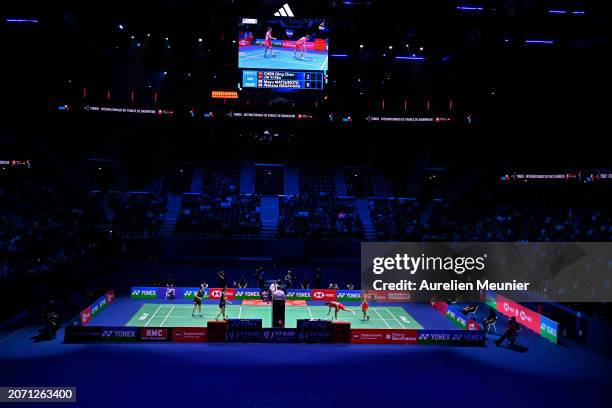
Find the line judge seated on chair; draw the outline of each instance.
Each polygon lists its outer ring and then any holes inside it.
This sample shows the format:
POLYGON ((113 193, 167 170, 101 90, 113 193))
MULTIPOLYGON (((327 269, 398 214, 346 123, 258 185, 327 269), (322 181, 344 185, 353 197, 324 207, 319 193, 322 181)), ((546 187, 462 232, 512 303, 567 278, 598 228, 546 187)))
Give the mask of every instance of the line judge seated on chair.
POLYGON ((508 339, 510 345, 513 345, 517 338, 520 331, 520 326, 513 315, 508 321, 508 327, 504 333, 495 341, 496 345, 500 346, 504 340, 508 339))
POLYGON ((489 307, 488 315, 486 319, 484 319, 482 323, 486 333, 489 333, 491 329, 494 325, 497 319, 497 315, 495 310, 493 307, 489 307))

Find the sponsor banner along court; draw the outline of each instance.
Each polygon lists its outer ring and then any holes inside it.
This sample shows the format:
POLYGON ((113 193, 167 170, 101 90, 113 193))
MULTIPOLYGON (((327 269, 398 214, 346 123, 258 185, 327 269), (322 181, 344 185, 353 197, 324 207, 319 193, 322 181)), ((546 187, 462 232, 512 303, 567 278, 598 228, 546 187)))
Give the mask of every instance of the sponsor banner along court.
MULTIPOLYGON (((287 289, 286 294, 287 300, 301 300, 326 301, 357 302, 361 301, 361 291, 357 290, 310 289, 287 289)), ((199 288, 195 287, 131 287, 131 298, 137 300, 181 299, 193 299, 199 288)), ((261 298, 261 289, 257 288, 226 288, 226 298, 231 301, 235 299, 240 300, 256 300, 261 298)), ((372 300, 397 302, 408 300, 410 297, 403 293, 393 293, 385 293, 376 295, 372 300)), ((220 288, 206 288, 204 291, 204 299, 216 300, 220 298, 222 289, 220 288)))
POLYGON ((524 306, 494 292, 488 291, 486 294, 486 300, 487 304, 494 308, 499 312, 508 317, 515 317, 518 323, 526 327, 550 341, 557 344, 558 336, 559 324, 556 322, 524 306))

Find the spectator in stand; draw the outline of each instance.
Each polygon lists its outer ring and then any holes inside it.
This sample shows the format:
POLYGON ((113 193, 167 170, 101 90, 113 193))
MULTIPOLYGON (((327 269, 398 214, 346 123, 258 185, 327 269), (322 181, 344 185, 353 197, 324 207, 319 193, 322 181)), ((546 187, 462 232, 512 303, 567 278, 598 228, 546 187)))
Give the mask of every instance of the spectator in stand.
MULTIPOLYGON (((68 298, 72 291, 91 288, 92 297, 100 296, 100 289, 93 285, 93 280, 99 277, 98 272, 104 270, 104 262, 111 249, 108 231, 101 231, 99 227, 108 227, 108 221, 96 201, 67 184, 62 185, 61 175, 53 173, 53 167, 41 166, 42 172, 37 172, 30 168, 24 171, 5 170, 0 173, 0 277, 4 276, 8 279, 0 283, 0 296, 4 301, 0 316, 0 321, 26 308, 34 308, 39 306, 38 302, 24 304, 17 294, 33 291, 37 293, 35 300, 58 296, 68 298), (49 282, 68 282, 66 285, 50 285, 49 282)), ((72 305, 66 305, 72 310, 72 305)))
POLYGON ((128 193, 124 194, 111 196, 111 206, 115 212, 115 218, 114 223, 122 232, 133 233, 143 233, 156 234, 159 230, 164 220, 164 216, 167 210, 165 201, 156 195, 149 193, 143 194, 128 193))
POLYGON ((257 195, 245 195, 238 192, 239 173, 230 170, 229 172, 211 170, 205 174, 203 186, 205 193, 197 194, 185 194, 183 197, 176 227, 177 232, 182 233, 211 234, 229 236, 241 234, 258 234, 261 227, 261 197, 257 195))
POLYGON ((301 283, 301 289, 310 289, 309 282, 309 281, 306 275, 305 275, 301 283))
POLYGON ((278 229, 280 236, 312 238, 357 239, 363 237, 363 225, 353 199, 339 198, 325 194, 316 195, 312 194, 305 194, 298 196, 292 196, 281 199, 278 229))
POLYGON ((284 281, 285 279, 285 287, 288 288, 292 288, 292 280, 293 282, 292 273, 290 269, 285 276, 284 281))
POLYGON ((330 282, 329 289, 338 290, 339 290, 339 286, 335 283, 332 282, 331 284, 330 282))
POLYGON ((242 288, 247 288, 248 284, 247 280, 246 279, 244 274, 243 274, 240 279, 239 283, 239 287, 242 288))
POLYGON ((354 284, 351 282, 349 282, 346 286, 348 290, 354 290, 354 284))

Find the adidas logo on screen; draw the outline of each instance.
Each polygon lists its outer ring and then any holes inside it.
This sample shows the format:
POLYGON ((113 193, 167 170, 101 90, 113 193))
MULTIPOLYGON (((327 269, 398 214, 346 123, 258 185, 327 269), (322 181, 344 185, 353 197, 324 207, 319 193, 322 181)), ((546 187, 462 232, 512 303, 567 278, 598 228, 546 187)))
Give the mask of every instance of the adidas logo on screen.
POLYGON ((274 16, 290 17, 294 17, 294 15, 290 7, 286 2, 278 11, 274 13, 274 16))

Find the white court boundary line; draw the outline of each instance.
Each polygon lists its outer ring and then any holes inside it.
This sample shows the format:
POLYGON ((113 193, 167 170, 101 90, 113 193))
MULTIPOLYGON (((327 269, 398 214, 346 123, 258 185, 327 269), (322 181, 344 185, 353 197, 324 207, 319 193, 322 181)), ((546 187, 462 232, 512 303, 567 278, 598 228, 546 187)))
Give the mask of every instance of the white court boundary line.
POLYGON ((10 338, 14 336, 18 333, 22 331, 27 328, 24 327, 24 328, 19 329, 6 337, 1 340, 0 339, 0 344, 3 343, 10 338))
POLYGON ((154 313, 149 319, 145 325, 145 327, 149 327, 148 326, 151 321, 159 311, 161 309, 162 305, 159 305, 155 312, 154 313))
POLYGON ((406 328, 399 319, 396 318, 394 314, 391 313, 388 309, 389 308, 384 308, 384 310, 392 316, 400 325, 404 330, 406 328))
MULTIPOLYGON (((347 320, 354 321, 363 321, 360 317, 352 316, 349 317, 343 314, 341 318, 339 315, 339 321, 347 320)), ((178 319, 192 319, 191 313, 187 315, 171 315, 170 317, 178 319)), ((396 319, 390 318, 384 318, 378 319, 380 318, 373 317, 372 321, 397 321, 396 319)), ((203 314, 203 319, 208 318, 207 314, 203 314)), ((329 318, 331 316, 324 316, 319 318, 324 319, 325 319, 325 317, 329 318)), ((255 320, 258 317, 254 317, 255 320)), ((314 319, 314 315, 312 318, 314 319)))
POLYGON ((175 305, 173 305, 170 309, 168 313, 164 319, 161 323, 159 327, 163 327, 164 324, 168 318, 171 314, 175 307, 175 305))
POLYGON ((324 67, 327 65, 329 57, 329 55, 327 55, 322 65, 321 66, 320 70, 323 71, 325 71, 324 67))
POLYGON ((383 318, 377 310, 376 308, 373 308, 375 312, 380 318, 380 319, 384 321, 385 325, 386 324, 389 329, 391 329, 391 326, 387 323, 386 319, 383 318))
POLYGON ((241 60, 244 60, 258 57, 262 59, 265 53, 266 52, 263 52, 259 54, 254 54, 248 55, 247 51, 246 53, 245 51, 246 56, 239 56, 241 60))
MULTIPOLYGON (((182 310, 190 310, 193 305, 187 304, 173 304, 159 327, 162 327, 169 317, 180 319, 191 319, 191 312, 187 315, 177 314, 179 315, 173 315, 174 311, 180 312, 182 310)), ((389 321, 396 321, 402 328, 406 328, 401 321, 396 318, 387 308, 381 308, 381 310, 385 310, 393 318, 384 318, 378 311, 375 306, 371 309, 379 316, 373 320, 382 320, 388 328, 392 329, 388 322, 389 321)), ((170 305, 160 304, 153 314, 149 318, 144 327, 148 327, 148 326, 154 318, 160 311, 162 307, 170 305)), ((242 310, 242 305, 228 305, 226 309, 234 310, 238 309, 238 318, 241 318, 242 310)), ((338 319, 340 321, 362 321, 359 317, 350 316, 352 317, 344 316, 338 319)), ((203 307, 203 318, 206 319, 206 310, 215 308, 215 304, 205 304, 203 307)), ((305 307, 311 319, 315 319, 310 305, 305 307)), ((318 306, 313 306, 319 310, 324 311, 328 307, 318 306)), ((0 341, 1 343, 17 333, 14 333, 6 338, 0 341)), ((210 318, 215 314, 213 313, 210 318)), ((326 317, 320 317, 324 319, 326 317)))

